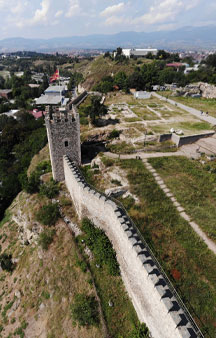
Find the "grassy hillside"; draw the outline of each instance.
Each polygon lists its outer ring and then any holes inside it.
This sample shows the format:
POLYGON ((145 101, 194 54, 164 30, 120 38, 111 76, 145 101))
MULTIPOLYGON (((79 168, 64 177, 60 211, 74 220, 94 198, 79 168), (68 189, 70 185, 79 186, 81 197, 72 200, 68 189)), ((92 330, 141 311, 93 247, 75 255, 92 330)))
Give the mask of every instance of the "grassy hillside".
MULTIPOLYGON (((16 198, 8 209, 5 217, 0 224, 0 261, 3 254, 12 255, 12 271, 0 270, 0 338, 19 337, 34 338, 38 337, 57 338, 61 337, 94 338, 108 337, 113 338, 128 338, 139 324, 135 311, 129 299, 120 276, 110 274, 106 262, 97 267, 97 257, 86 251, 86 246, 82 239, 73 235, 61 216, 55 225, 50 226, 44 225, 38 221, 37 213, 41 214, 42 206, 51 204, 51 199, 38 193, 30 194, 22 191, 16 198), (96 299, 97 303, 99 323, 95 326, 89 325, 85 327, 79 326, 72 316, 72 306, 80 293, 96 299), (45 250, 46 238, 40 236, 45 233, 52 234, 50 242, 45 250), (111 301, 112 306, 108 306, 111 301)), ((65 185, 61 184, 59 193, 55 198, 63 213, 74 224, 81 228, 65 185)), ((41 161, 49 159, 46 146, 40 153, 33 158, 28 174, 30 175, 41 161)), ((48 182, 52 173, 42 175, 44 182, 48 182)))
POLYGON ((99 56, 89 63, 83 72, 85 80, 83 84, 84 88, 88 90, 92 88, 96 83, 100 82, 101 79, 106 76, 110 76, 117 73, 121 71, 125 72, 127 75, 132 74, 136 66, 142 66, 142 64, 147 63, 151 63, 152 61, 153 60, 143 59, 136 60, 132 59, 128 59, 127 62, 121 63, 114 61, 109 58, 104 58, 103 56, 99 56))

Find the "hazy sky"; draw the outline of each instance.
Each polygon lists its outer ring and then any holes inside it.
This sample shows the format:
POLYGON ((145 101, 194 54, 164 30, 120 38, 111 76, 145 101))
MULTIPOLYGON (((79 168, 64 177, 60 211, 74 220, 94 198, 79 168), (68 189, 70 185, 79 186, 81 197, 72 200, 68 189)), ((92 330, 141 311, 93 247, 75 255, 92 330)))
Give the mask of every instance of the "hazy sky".
POLYGON ((173 29, 191 25, 200 26, 212 24, 216 24, 216 0, 130 0, 126 1, 122 0, 25 0, 0 0, 0 20, 1 24, 0 39, 9 37, 46 38, 62 36, 82 35, 86 35, 94 33, 114 33, 122 31, 152 31, 164 29, 173 29))

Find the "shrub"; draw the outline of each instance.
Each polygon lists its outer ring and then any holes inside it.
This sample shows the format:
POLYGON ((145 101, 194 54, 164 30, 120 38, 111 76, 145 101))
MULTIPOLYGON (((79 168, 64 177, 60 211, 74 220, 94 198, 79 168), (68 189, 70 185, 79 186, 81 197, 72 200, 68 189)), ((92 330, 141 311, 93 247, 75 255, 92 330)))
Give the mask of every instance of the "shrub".
POLYGON ((13 271, 14 267, 14 265, 12 261, 12 256, 10 253, 9 255, 5 253, 4 252, 1 256, 0 254, 0 264, 2 269, 10 272, 13 271))
POLYGON ((41 223, 48 226, 55 225, 56 222, 60 216, 60 214, 58 204, 54 203, 55 204, 50 203, 48 204, 43 206, 36 214, 36 219, 41 223))
POLYGON ((112 246, 108 238, 103 231, 97 228, 96 229, 94 225, 89 219, 85 218, 82 221, 82 230, 84 231, 85 235, 85 240, 88 246, 92 251, 95 257, 97 262, 102 265, 103 263, 107 266, 109 274, 112 275, 119 275, 120 271, 119 270, 119 266, 116 258, 116 254, 112 247, 112 246))
POLYGON ((77 294, 75 297, 74 302, 71 306, 71 311, 73 319, 79 323, 79 325, 84 326, 98 326, 99 322, 98 302, 96 300, 94 296, 88 296, 84 294, 77 294))
POLYGON ((21 174, 19 177, 20 182, 23 190, 27 191, 26 192, 31 194, 39 191, 40 183, 40 176, 45 173, 47 173, 51 171, 51 166, 50 161, 44 161, 40 163, 39 163, 36 168, 30 175, 29 177, 28 177, 26 172, 21 174))
POLYGON ((109 135, 108 138, 111 139, 119 137, 119 136, 121 133, 121 131, 115 129, 113 130, 112 131, 109 135))
POLYGON ((59 187, 57 183, 57 182, 52 179, 51 178, 50 182, 42 184, 40 187, 40 194, 47 197, 51 199, 52 198, 56 196, 59 192, 59 187))
POLYGON ((136 326, 131 333, 130 332, 129 338, 146 338, 150 337, 149 335, 149 331, 145 324, 143 323, 141 324, 139 324, 137 328, 136 326))
POLYGON ((47 229, 45 230, 40 234, 38 242, 41 246, 43 250, 48 250, 49 245, 53 242, 54 237, 56 233, 55 229, 47 229))

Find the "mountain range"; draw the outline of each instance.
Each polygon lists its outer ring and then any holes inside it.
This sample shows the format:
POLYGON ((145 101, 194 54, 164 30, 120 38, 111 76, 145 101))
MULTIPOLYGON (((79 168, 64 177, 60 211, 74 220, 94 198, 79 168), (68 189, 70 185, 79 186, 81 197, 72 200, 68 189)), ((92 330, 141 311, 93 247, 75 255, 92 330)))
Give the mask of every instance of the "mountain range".
POLYGON ((215 49, 216 45, 216 26, 210 25, 212 26, 194 27, 183 27, 176 30, 168 31, 142 32, 119 32, 121 33, 107 35, 103 34, 96 34, 85 36, 80 36, 62 37, 47 39, 29 39, 17 37, 0 40, 0 52, 8 52, 25 50, 42 52, 78 49, 114 49, 119 46, 127 48, 128 47, 144 47, 142 48, 150 47, 161 48, 173 50, 196 49, 215 49))

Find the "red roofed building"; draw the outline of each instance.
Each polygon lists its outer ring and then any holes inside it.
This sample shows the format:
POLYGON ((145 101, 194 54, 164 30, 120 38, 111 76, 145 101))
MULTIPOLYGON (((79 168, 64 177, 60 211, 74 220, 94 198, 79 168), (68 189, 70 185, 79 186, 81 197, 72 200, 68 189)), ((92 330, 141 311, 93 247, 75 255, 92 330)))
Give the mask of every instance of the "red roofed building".
POLYGON ((177 70, 181 67, 185 66, 185 64, 178 62, 173 62, 175 63, 170 63, 166 64, 166 67, 170 67, 178 69, 177 70))
POLYGON ((40 117, 44 116, 44 112, 42 111, 37 110, 39 109, 34 109, 33 111, 29 111, 31 112, 29 113, 33 115, 35 119, 42 118, 40 117))

